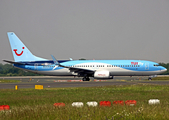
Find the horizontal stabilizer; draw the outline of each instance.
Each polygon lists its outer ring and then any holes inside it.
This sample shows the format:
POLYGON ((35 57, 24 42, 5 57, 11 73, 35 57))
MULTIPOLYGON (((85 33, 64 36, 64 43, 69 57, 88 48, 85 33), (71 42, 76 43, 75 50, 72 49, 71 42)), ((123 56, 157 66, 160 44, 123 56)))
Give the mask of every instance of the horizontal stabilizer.
POLYGON ((16 62, 12 61, 4 60, 2 61, 7 62, 13 64, 25 65, 25 63, 16 62))

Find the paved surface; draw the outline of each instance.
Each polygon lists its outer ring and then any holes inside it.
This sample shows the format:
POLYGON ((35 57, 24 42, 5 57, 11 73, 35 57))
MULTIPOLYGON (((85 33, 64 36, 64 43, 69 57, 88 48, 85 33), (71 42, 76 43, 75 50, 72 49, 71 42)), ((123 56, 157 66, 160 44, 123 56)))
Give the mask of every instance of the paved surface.
POLYGON ((17 83, 0 83, 0 89, 14 89, 16 84, 17 86, 18 84, 18 88, 35 88, 35 85, 43 85, 44 88, 49 88, 47 87, 54 88, 58 88, 75 87, 88 87, 101 86, 118 85, 126 85, 137 84, 141 83, 150 84, 167 85, 169 85, 169 81, 103 81, 99 82, 38 82, 40 83, 34 82, 29 82, 25 83, 27 82, 17 83))

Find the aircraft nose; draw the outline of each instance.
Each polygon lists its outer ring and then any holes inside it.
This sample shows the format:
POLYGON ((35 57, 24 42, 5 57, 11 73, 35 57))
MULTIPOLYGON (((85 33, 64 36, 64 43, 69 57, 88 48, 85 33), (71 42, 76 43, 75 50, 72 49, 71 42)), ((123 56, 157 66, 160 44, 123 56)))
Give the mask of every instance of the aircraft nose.
POLYGON ((167 70, 168 69, 165 68, 161 69, 161 71, 166 72, 167 70))
POLYGON ((164 71, 165 72, 168 70, 165 68, 164 71))

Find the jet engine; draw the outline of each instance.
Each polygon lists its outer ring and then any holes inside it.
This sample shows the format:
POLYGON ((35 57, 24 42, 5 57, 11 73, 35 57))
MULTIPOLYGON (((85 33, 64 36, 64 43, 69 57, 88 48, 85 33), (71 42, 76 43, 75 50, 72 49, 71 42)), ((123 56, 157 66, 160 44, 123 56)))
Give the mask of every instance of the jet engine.
POLYGON ((113 76, 110 76, 110 72, 108 71, 96 71, 94 74, 94 78, 99 79, 113 79, 113 76))

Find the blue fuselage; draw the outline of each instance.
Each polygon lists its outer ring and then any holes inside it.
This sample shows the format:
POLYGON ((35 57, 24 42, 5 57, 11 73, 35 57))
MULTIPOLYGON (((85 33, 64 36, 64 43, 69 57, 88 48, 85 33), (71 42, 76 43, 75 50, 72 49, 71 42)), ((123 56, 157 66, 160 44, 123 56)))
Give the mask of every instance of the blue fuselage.
MULTIPOLYGON (((72 60, 68 60, 66 61, 58 61, 61 65, 77 69, 88 70, 93 71, 93 73, 96 71, 109 71, 110 75, 113 76, 142 76, 156 75, 166 71, 166 68, 163 67, 158 65, 159 64, 154 62, 142 60, 72 60)), ((21 62, 25 64, 26 65, 22 65, 14 64, 14 66, 22 69, 36 73, 48 75, 68 76, 76 76, 75 72, 70 70, 69 68, 62 67, 55 65, 53 61, 37 61, 35 62, 21 62)))

